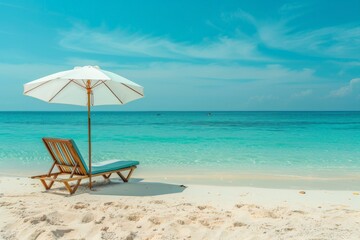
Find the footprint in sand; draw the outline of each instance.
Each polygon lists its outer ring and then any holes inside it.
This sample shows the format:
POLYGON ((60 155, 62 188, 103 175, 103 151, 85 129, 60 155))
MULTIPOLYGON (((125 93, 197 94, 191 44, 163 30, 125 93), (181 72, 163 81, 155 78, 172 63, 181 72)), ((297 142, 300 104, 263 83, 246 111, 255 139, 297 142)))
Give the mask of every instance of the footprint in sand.
POLYGON ((88 223, 93 221, 94 219, 94 214, 89 212, 85 214, 84 214, 82 219, 82 223, 88 223))
POLYGON ((156 225, 162 224, 161 223, 161 222, 159 218, 155 217, 152 217, 148 219, 149 221, 156 225))
POLYGON ((178 222, 177 223, 181 225, 185 225, 185 221, 180 219, 176 221, 178 222))
POLYGON ((90 204, 81 202, 77 202, 73 207, 75 209, 81 209, 88 208, 90 204))
POLYGON ((247 226, 247 224, 240 222, 234 222, 233 225, 235 227, 242 227, 247 226))
POLYGON ((203 210, 209 207, 204 205, 202 206, 198 206, 198 209, 203 210))
MULTIPOLYGON (((46 215, 42 215, 42 216, 35 217, 30 220, 30 223, 33 225, 35 225, 39 223, 47 220, 47 219, 46 215)), ((24 222, 26 222, 30 219, 24 219, 24 222)))
POLYGON ((188 216, 189 219, 193 221, 194 221, 198 218, 195 216, 188 216))
POLYGON ((51 225, 59 225, 64 222, 60 219, 61 215, 62 214, 60 214, 56 211, 51 213, 47 215, 46 216, 46 221, 51 225))
POLYGON ((73 229, 57 229, 53 231, 51 231, 55 238, 59 238, 64 237, 65 234, 70 232, 75 230, 73 229))
POLYGON ((104 219, 105 221, 105 216, 101 216, 103 217, 99 220, 95 221, 95 224, 99 224, 103 223, 104 219))
POLYGON ((135 222, 139 221, 141 217, 140 216, 139 214, 135 213, 136 214, 131 214, 126 218, 130 221, 135 221, 135 222))
POLYGON ((206 220, 199 220, 200 224, 204 226, 209 227, 210 225, 208 221, 206 220))

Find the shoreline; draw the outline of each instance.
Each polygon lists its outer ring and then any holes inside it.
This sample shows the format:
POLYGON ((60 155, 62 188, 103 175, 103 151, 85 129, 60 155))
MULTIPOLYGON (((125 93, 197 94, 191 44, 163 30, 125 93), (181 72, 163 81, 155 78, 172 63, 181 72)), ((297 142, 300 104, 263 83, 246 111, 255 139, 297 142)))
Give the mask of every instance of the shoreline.
MULTIPOLYGON (((236 173, 227 171, 214 171, 187 169, 180 169, 172 170, 168 168, 157 168, 159 169, 150 168, 144 169, 140 167, 133 173, 133 178, 142 179, 146 179, 147 181, 170 182, 181 184, 212 186, 254 187, 259 188, 269 188, 311 190, 338 190, 358 191, 360 184, 360 173, 354 172, 346 175, 338 173, 322 175, 320 174, 316 176, 307 174, 302 175, 274 173, 269 172, 267 173, 257 171, 236 173)), ((46 173, 48 169, 44 168, 44 170, 29 170, 20 172, 16 169, 9 170, 3 169, 0 172, 0 177, 12 177, 29 178, 32 176, 46 173)))
POLYGON ((0 215, 0 238, 8 239, 110 239, 240 239, 274 239, 360 239, 360 192, 345 191, 307 190, 302 195, 299 190, 229 186, 214 186, 190 184, 185 188, 171 182, 146 180, 135 178, 125 185, 115 178, 109 183, 97 180, 93 191, 89 191, 86 184, 80 186, 76 194, 69 196, 62 185, 55 184, 53 190, 45 192, 39 181, 27 178, 5 177, 1 176, 0 181, 0 215))

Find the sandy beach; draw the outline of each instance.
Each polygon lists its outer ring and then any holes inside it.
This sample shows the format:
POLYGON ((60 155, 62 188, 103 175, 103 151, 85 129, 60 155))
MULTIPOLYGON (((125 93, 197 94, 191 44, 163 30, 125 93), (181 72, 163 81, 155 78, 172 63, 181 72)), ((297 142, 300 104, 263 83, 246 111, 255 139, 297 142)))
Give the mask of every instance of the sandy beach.
POLYGON ((0 239, 155 239, 360 239, 360 194, 355 191, 344 191, 289 189, 276 189, 232 186, 184 185, 152 181, 135 178, 125 184, 114 178, 108 183, 97 177, 94 190, 90 192, 85 185, 80 186, 75 195, 70 196, 61 185, 55 185, 53 190, 45 192, 39 182, 28 178, 2 176, 0 180, 0 239))
POLYGON ((321 240, 360 240, 360 0, 314 1, 310 0, 248 1, 148 1, 0 0, 0 71, 0 240, 321 240))

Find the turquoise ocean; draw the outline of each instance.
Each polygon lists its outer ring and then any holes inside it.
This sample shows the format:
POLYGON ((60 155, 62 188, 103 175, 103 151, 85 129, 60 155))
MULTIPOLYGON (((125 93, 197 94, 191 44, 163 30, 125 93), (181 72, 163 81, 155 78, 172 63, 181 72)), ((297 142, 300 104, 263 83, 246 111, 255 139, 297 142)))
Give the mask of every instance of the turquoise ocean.
MULTIPOLYGON (((301 176, 306 177, 360 179, 360 112, 105 112, 93 111, 92 116, 92 141, 94 162, 110 159, 127 159, 140 161, 138 176, 151 174, 171 177, 172 175, 185 176, 192 174, 205 177, 222 176, 231 182, 239 176, 247 175, 268 176, 301 176)), ((51 160, 41 140, 42 137, 73 138, 77 144, 85 159, 88 157, 87 146, 87 112, 0 112, 0 173, 10 175, 29 175, 45 171, 51 166, 51 160)))

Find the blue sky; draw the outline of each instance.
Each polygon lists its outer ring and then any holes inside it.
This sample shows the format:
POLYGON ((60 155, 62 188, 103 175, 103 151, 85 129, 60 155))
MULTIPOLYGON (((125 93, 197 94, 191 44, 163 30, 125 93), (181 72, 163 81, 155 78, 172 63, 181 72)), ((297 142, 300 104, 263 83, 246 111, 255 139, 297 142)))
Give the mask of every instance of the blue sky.
POLYGON ((46 103, 22 95, 23 84, 54 72, 71 69, 75 66, 96 65, 119 74, 145 87, 145 98, 122 106, 95 107, 96 110, 235 110, 360 110, 360 0, 334 1, 180 1, 79 1, 64 0, 60 1, 31 0, 21 1, 0 0, 0 84, 0 110, 86 110, 79 107, 46 103))

